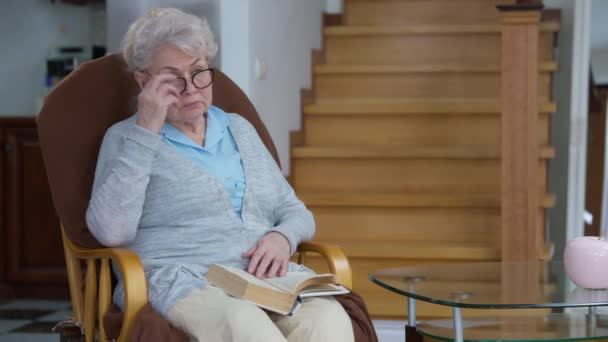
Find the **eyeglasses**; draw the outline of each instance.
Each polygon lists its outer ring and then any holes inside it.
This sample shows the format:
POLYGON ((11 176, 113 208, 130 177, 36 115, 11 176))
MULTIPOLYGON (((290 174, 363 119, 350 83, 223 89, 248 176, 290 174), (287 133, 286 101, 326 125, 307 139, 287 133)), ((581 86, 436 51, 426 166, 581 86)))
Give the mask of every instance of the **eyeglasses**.
MULTIPOLYGON (((195 88, 199 89, 203 89, 209 87, 213 83, 214 77, 214 69, 212 68, 205 69, 196 71, 190 75, 191 82, 195 88)), ((166 82, 176 87, 181 95, 186 91, 187 86, 187 82, 186 78, 177 76, 173 79, 166 82)), ((143 71, 150 76, 153 76, 147 71, 143 71)))

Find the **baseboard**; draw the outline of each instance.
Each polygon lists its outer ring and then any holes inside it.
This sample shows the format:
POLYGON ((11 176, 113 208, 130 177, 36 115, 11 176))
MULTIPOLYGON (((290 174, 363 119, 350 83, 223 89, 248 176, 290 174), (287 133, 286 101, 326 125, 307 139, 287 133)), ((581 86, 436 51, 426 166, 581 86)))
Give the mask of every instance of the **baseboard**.
POLYGON ((373 324, 379 339, 379 342, 403 342, 405 339, 405 327, 406 321, 402 320, 373 320, 373 324))

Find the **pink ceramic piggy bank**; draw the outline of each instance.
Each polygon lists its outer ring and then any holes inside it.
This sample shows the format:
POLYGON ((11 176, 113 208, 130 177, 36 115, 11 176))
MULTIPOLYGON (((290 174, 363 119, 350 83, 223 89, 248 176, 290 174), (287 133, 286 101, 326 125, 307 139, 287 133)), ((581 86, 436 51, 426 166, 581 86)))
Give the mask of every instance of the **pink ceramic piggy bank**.
POLYGON ((608 240, 601 239, 591 236, 584 236, 568 241, 564 253, 564 260, 565 270, 570 279, 579 287, 591 289, 601 289, 608 288, 608 240))

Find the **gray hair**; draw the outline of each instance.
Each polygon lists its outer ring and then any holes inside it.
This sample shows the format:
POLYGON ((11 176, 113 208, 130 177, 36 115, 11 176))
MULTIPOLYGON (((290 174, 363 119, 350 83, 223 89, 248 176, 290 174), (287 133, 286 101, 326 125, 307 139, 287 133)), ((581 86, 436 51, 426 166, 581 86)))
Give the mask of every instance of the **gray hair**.
POLYGON ((218 47, 213 34, 206 20, 173 8, 153 8, 131 25, 122 42, 121 49, 124 58, 130 71, 142 70, 149 66, 150 60, 155 50, 162 44, 172 44, 189 55, 209 59, 216 55, 218 47))

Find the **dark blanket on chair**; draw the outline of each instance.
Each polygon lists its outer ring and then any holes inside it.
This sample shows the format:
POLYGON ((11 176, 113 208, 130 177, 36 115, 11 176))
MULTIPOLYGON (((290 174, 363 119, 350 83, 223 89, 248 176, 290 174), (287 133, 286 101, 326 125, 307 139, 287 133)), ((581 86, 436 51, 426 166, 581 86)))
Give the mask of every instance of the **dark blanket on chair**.
POLYGON ((353 292, 335 297, 345 310, 351 319, 355 338, 355 342, 379 342, 376 333, 372 324, 370 316, 364 301, 357 293, 353 292))
MULTIPOLYGON (((184 332, 174 327, 148 304, 137 315, 133 330, 131 341, 138 342, 188 342, 189 338, 184 332)), ((351 319, 356 342, 378 342, 378 338, 372 325, 371 319, 365 304, 362 298, 357 294, 352 292, 345 295, 336 296, 336 298, 343 307, 351 319)), ((109 339, 117 338, 120 332, 122 320, 122 313, 117 306, 113 306, 111 312, 104 317, 104 324, 106 328, 106 334, 109 339)))

